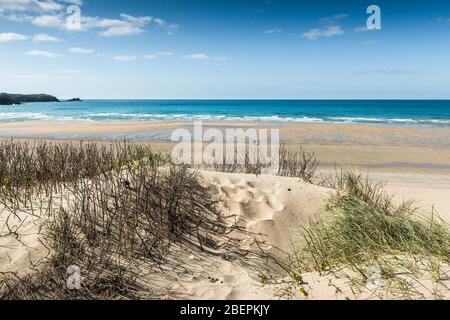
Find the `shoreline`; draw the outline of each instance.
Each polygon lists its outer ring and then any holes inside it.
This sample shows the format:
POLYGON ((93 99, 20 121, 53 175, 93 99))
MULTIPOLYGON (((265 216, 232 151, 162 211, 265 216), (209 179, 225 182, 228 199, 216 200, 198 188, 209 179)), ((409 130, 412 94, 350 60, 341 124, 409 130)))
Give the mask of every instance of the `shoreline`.
POLYGON ((257 116, 241 117, 237 116, 228 118, 219 115, 216 117, 209 115, 187 115, 178 115, 172 118, 165 119, 161 118, 154 119, 148 118, 114 119, 115 118, 107 119, 76 118, 68 117, 54 118, 47 116, 33 118, 21 119, 20 117, 0 118, 0 124, 5 125, 17 125, 24 124, 28 125, 49 122, 56 124, 100 124, 104 125, 125 124, 131 125, 146 124, 172 124, 202 122, 212 124, 210 123, 232 126, 241 125, 245 126, 249 124, 256 125, 260 125, 269 124, 273 126, 308 125, 330 125, 357 126, 402 128, 435 129, 444 129, 450 127, 450 119, 442 120, 431 119, 430 122, 422 122, 409 119, 386 119, 380 118, 379 121, 372 121, 357 120, 360 118, 347 118, 350 120, 328 120, 306 117, 297 119, 289 117, 284 118, 277 116, 257 116))
MULTIPOLYGON (((337 165, 351 168, 355 167, 371 171, 414 172, 422 172, 427 173, 434 172, 450 174, 450 128, 420 128, 414 127, 347 124, 289 124, 250 122, 243 123, 213 122, 203 122, 203 133, 210 128, 217 128, 223 132, 227 129, 280 129, 280 142, 285 144, 287 148, 294 150, 302 145, 309 152, 314 152, 320 160, 323 167, 331 168, 337 165)), ((193 122, 125 122, 121 121, 107 122, 71 122, 43 121, 6 123, 0 126, 0 139, 10 138, 25 139, 42 139, 58 141, 89 140, 103 142, 126 140, 138 143, 151 144, 164 151, 170 151, 176 143, 170 141, 171 133, 175 130, 181 128, 193 131, 193 122)))
MULTIPOLYGON (((256 121, 235 121, 199 120, 193 121, 189 120, 183 121, 146 121, 142 120, 130 121, 115 120, 103 121, 92 121, 84 120, 70 121, 48 120, 34 120, 32 121, 2 122, 0 128, 0 137, 11 136, 19 136, 28 138, 43 137, 57 139, 51 135, 66 135, 66 139, 71 139, 70 135, 78 135, 83 134, 94 139, 99 134, 103 140, 115 140, 108 135, 115 133, 131 134, 142 133, 151 133, 163 129, 190 128, 196 122, 202 122, 204 129, 212 127, 224 129, 233 128, 276 128, 280 129, 281 140, 286 141, 299 137, 299 134, 304 134, 303 141, 314 140, 320 142, 332 141, 336 143, 343 144, 347 143, 352 144, 366 144, 368 140, 356 140, 351 138, 366 138, 374 133, 378 138, 385 138, 385 141, 379 141, 380 146, 391 140, 413 134, 416 140, 409 140, 415 145, 429 146, 430 142, 440 146, 450 147, 450 126, 421 126, 390 124, 333 123, 329 122, 320 123, 314 122, 288 122, 270 121, 266 122, 256 121), (315 135, 318 130, 328 135, 322 136, 307 134, 311 129, 315 135), (353 135, 347 138, 342 134, 353 135), (332 133, 335 137, 329 137, 332 133), (389 134, 393 135, 387 138, 389 134)), ((167 136, 162 139, 169 140, 167 136)), ((154 139, 141 139, 145 141, 154 139)))
MULTIPOLYGON (((370 175, 374 179, 386 181, 388 191, 396 194, 398 199, 413 199, 428 207, 436 204, 436 209, 450 221, 450 203, 447 198, 450 193, 450 128, 416 128, 397 126, 382 126, 347 124, 303 124, 253 123, 203 122, 203 130, 214 127, 223 130, 230 128, 280 128, 280 141, 293 151, 302 146, 308 152, 314 152, 320 163, 320 173, 331 174, 338 168, 344 168, 370 175)), ((107 144, 111 142, 125 139, 134 143, 149 144, 162 151, 170 152, 175 143, 168 140, 172 131, 179 128, 192 129, 193 122, 118 122, 98 123, 74 122, 66 123, 50 121, 34 121, 28 122, 3 124, 0 128, 0 139, 11 138, 30 140, 43 139, 59 143, 71 141, 90 140, 107 144)))

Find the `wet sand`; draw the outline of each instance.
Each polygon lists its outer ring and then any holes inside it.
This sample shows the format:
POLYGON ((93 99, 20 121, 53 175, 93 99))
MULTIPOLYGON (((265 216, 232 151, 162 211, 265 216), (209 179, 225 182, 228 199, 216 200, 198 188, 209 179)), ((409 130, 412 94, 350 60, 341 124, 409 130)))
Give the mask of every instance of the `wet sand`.
MULTIPOLYGON (((280 128, 280 140, 291 149, 297 149, 301 145, 308 151, 316 153, 321 165, 321 172, 328 173, 333 171, 335 167, 344 167, 370 174, 372 178, 386 181, 388 190, 396 194, 398 199, 415 199, 423 206, 429 208, 434 205, 436 211, 450 220, 450 147, 450 128, 432 128, 344 124, 317 124, 303 123, 293 124, 271 123, 259 123, 203 122, 204 130, 211 128, 225 129, 230 128, 280 128)), ((128 139, 151 144, 162 150, 170 151, 174 144, 169 138, 173 130, 180 128, 192 129, 192 123, 173 122, 65 122, 33 121, 35 122, 5 123, 0 126, 0 137, 42 138, 62 140, 70 140, 89 139, 102 141, 128 139)))

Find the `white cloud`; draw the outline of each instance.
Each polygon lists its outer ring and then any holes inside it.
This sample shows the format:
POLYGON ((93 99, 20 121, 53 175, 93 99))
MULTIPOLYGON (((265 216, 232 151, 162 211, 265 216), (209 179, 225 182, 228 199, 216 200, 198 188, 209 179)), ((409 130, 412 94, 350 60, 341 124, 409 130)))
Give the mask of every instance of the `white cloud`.
POLYGON ((145 25, 149 23, 153 20, 153 18, 148 16, 140 17, 136 17, 126 14, 122 13, 121 15, 120 13, 120 17, 126 21, 134 25, 145 25))
POLYGON ((43 27, 54 28, 65 29, 67 26, 64 19, 59 15, 41 15, 43 16, 38 16, 32 19, 31 23, 36 26, 43 27))
POLYGON ((178 31, 179 27, 179 25, 175 24, 170 24, 167 28, 167 33, 168 35, 172 35, 176 33, 178 31))
POLYGON ((168 51, 160 51, 153 54, 146 55, 145 54, 144 59, 151 60, 158 59, 156 58, 163 57, 174 56, 175 54, 174 52, 168 51))
POLYGON ((269 34, 280 33, 283 31, 279 28, 272 28, 274 29, 269 29, 264 31, 265 34, 269 34))
POLYGON ((165 20, 158 18, 152 18, 152 22, 156 24, 158 27, 163 29, 166 30, 167 34, 172 35, 179 29, 179 25, 175 24, 168 24, 165 20))
POLYGON ((40 0, 42 1, 36 0, 0 0, 0 12, 7 11, 54 11, 63 10, 64 6, 52 0, 40 0))
MULTIPOLYGON (((60 4, 52 0, 42 1, 33 0, 33 2, 38 3, 39 6, 41 10, 48 11, 53 11, 62 10, 64 7, 60 4)), ((22 2, 25 0, 21 0, 22 2)))
POLYGON ((81 6, 83 5, 83 1, 81 0, 64 0, 64 2, 75 5, 81 6))
POLYGON ((208 60, 211 58, 207 55, 202 53, 195 53, 191 54, 183 56, 184 59, 197 60, 201 60, 206 61, 204 60, 208 60))
POLYGON ((93 49, 79 48, 70 48, 68 51, 75 54, 86 54, 93 53, 94 51, 93 49))
MULTIPOLYGON (((23 22, 27 22, 31 23, 31 22, 33 18, 32 16, 24 15, 11 14, 9 15, 0 15, 0 17, 13 22, 19 22, 17 23, 23 22)), ((0 12, 1 14, 1 10, 0 12)))
MULTIPOLYGON (((96 17, 81 16, 81 27, 80 31, 87 31, 93 29, 101 29, 99 35, 107 37, 130 35, 144 32, 143 26, 150 21, 151 17, 134 17, 127 15, 125 20, 117 19, 108 19, 96 17)), ((66 20, 62 14, 56 15, 43 15, 30 18, 26 16, 18 17, 19 16, 9 17, 9 19, 29 21, 34 25, 41 27, 53 28, 72 31, 67 26, 66 20)))
POLYGON ((115 61, 129 61, 136 60, 137 58, 137 56, 125 55, 117 55, 112 57, 112 59, 115 61))
POLYGON ((68 4, 82 5, 84 1, 78 0, 51 0, 0 0, 0 12, 8 11, 12 14, 6 15, 2 15, 2 18, 16 22, 27 22, 40 27, 53 28, 70 31, 87 31, 93 29, 97 29, 99 35, 106 37, 133 35, 139 34, 145 31, 145 27, 151 24, 156 28, 165 30, 167 34, 173 34, 178 30, 179 26, 175 24, 168 24, 164 19, 148 16, 142 16, 136 17, 125 13, 121 13, 118 18, 108 18, 85 16, 81 16, 81 30, 71 30, 67 25, 65 8, 67 7, 59 2, 64 2, 68 4))
MULTIPOLYGON (((1 33, 0 36, 0 42, 19 41, 21 41, 29 39, 29 37, 21 34, 13 33, 1 33)), ((36 35, 32 37, 33 42, 58 42, 61 40, 43 33, 36 35)))
POLYGON ((344 13, 340 14, 336 14, 328 17, 325 17, 320 19, 320 23, 325 24, 334 23, 334 21, 344 19, 350 16, 348 15, 350 14, 344 13))
POLYGON ((24 55, 31 56, 35 56, 49 58, 56 58, 61 56, 60 54, 52 53, 48 51, 32 50, 24 53, 26 54, 24 55))
POLYGON ((309 30, 309 31, 302 34, 302 37, 308 38, 310 40, 315 40, 321 37, 323 37, 327 38, 342 35, 344 34, 344 32, 340 26, 336 26, 332 25, 320 30, 319 28, 309 30))
POLYGON ((315 40, 321 37, 328 38, 341 35, 345 33, 340 25, 337 25, 335 22, 338 20, 344 19, 350 16, 349 14, 345 13, 340 13, 342 14, 337 14, 330 16, 322 18, 319 21, 320 24, 325 24, 324 28, 314 28, 302 34, 301 36, 310 40, 315 40))
POLYGON ((158 56, 174 56, 175 54, 174 52, 166 51, 162 51, 154 53, 158 56))
POLYGON ((61 40, 55 37, 50 36, 44 33, 40 33, 42 34, 38 34, 33 37, 33 41, 36 42, 58 42, 61 40))
POLYGON ((362 26, 354 28, 354 32, 357 33, 368 32, 373 30, 368 29, 367 26, 362 26))
MULTIPOLYGON (((147 16, 140 17, 136 17, 126 14, 121 14, 119 19, 114 19, 84 16, 81 17, 81 31, 87 31, 93 29, 99 29, 98 35, 108 37, 132 35, 140 34, 145 31, 144 27, 149 24, 152 23, 159 27, 162 25, 167 26, 163 20, 147 16)), ((58 28, 58 29, 67 30, 67 25, 63 15, 42 15, 34 18, 31 22, 35 25, 43 27, 58 28)))
POLYGON ((163 27, 167 24, 166 23, 163 19, 157 18, 156 19, 155 17, 154 22, 161 27, 163 27))
POLYGON ((125 26, 108 28, 107 30, 100 32, 99 31, 99 35, 106 37, 122 36, 129 35, 135 35, 144 32, 143 28, 136 27, 129 25, 125 26))
MULTIPOLYGON (((172 35, 179 29, 179 25, 175 24, 168 24, 164 19, 147 16, 142 16, 136 17, 122 12, 118 18, 112 19, 108 18, 81 16, 81 30, 71 30, 67 25, 65 8, 66 6, 54 0, 0 0, 0 13, 8 11, 10 15, 2 15, 1 18, 16 22, 27 22, 39 27, 52 28, 69 31, 87 31, 93 29, 97 29, 100 36, 109 37, 135 35, 145 32, 145 27, 152 24, 155 28, 164 30, 167 34, 172 35)), ((69 4, 82 5, 84 1, 78 0, 57 0, 69 4)))
POLYGON ((220 65, 220 63, 224 62, 230 58, 223 56, 218 56, 212 57, 206 54, 202 53, 192 53, 194 54, 190 54, 183 56, 184 59, 202 61, 206 64, 213 64, 220 65))
POLYGON ((436 19, 436 22, 439 23, 450 23, 450 18, 448 18, 440 17, 436 19))
POLYGON ((178 29, 180 27, 176 24, 170 24, 168 23, 164 20, 160 18, 148 17, 143 17, 137 18, 124 13, 123 13, 119 16, 123 19, 134 25, 141 26, 143 26, 149 23, 151 23, 155 24, 158 28, 162 28, 163 29, 170 35, 174 34, 178 29))
POLYGON ((28 37, 24 35, 16 33, 0 33, 0 42, 20 41, 22 41, 28 39, 28 37))

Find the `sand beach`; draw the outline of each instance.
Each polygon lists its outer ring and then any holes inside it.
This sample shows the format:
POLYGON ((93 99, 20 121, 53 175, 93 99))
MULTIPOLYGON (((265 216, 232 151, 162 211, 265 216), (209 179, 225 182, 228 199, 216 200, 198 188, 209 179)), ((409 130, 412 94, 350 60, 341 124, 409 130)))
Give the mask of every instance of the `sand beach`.
MULTIPOLYGON (((298 178, 236 173, 227 173, 201 170, 198 177, 207 188, 210 196, 218 202, 219 210, 227 222, 230 243, 222 244, 209 252, 174 244, 161 268, 148 270, 138 279, 143 283, 143 288, 158 298, 171 299, 359 299, 399 298, 395 294, 365 290, 355 293, 348 282, 336 275, 317 272, 304 272, 301 283, 292 284, 285 262, 291 259, 300 230, 309 227, 310 223, 327 212, 327 204, 336 192, 333 188, 305 182, 298 178)), ((205 127, 249 128, 253 126, 279 127, 281 140, 289 150, 297 150, 301 147, 315 154, 320 163, 314 181, 326 180, 340 170, 348 170, 368 177, 372 181, 382 181, 386 183, 385 191, 393 196, 397 205, 412 199, 422 212, 442 217, 445 221, 450 222, 450 146, 450 128, 432 128, 330 124, 310 124, 282 125, 274 123, 205 123, 205 127)), ((62 144, 80 139, 97 141, 98 145, 109 145, 118 135, 122 138, 142 136, 133 143, 167 152, 176 144, 168 140, 171 130, 182 127, 189 128, 193 124, 180 122, 172 123, 129 122, 83 123, 57 123, 36 121, 28 123, 6 123, 0 129, 3 141, 8 141, 8 135, 14 135, 18 141, 27 142, 43 139, 53 144, 62 144)), ((27 210, 13 214, 3 205, 1 212, 2 227, 0 241, 0 272, 24 277, 34 274, 50 255, 41 232, 46 218, 38 214, 31 216, 27 210)), ((424 284, 420 297, 433 298, 434 284, 429 274, 422 274, 420 279, 424 284)))

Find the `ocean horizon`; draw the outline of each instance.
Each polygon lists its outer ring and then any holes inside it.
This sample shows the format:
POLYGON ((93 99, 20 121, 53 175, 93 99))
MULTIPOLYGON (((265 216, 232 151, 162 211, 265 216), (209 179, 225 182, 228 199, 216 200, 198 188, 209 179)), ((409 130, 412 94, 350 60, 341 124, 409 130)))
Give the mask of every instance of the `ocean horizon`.
POLYGON ((128 99, 124 100, 92 99, 78 102, 27 103, 22 105, 0 107, 0 123, 34 121, 44 120, 51 121, 152 121, 156 122, 201 121, 250 122, 312 123, 344 123, 439 127, 450 127, 450 100, 136 100, 128 99))

